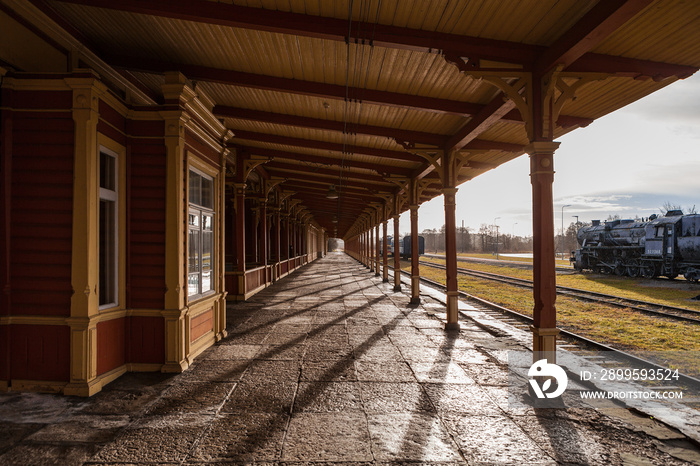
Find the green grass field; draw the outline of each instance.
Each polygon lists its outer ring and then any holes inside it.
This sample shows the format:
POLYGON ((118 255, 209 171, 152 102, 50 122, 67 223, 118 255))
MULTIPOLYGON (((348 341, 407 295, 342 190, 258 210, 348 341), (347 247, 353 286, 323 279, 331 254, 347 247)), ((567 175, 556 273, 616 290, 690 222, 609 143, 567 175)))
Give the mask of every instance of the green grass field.
MULTIPOLYGON (((558 297, 556 302, 558 326, 562 328, 622 350, 642 355, 650 351, 670 351, 666 364, 678 368, 690 375, 700 375, 700 326, 692 324, 659 319, 630 310, 581 301, 565 297, 558 297)), ((662 280, 636 280, 628 278, 581 274, 570 274, 557 276, 557 284, 594 291, 689 308, 700 309, 700 302, 689 300, 700 293, 700 287, 682 283, 666 283, 662 280)), ((532 290, 460 274, 458 281, 461 290, 524 314, 532 316, 533 303, 532 290)), ((463 267, 526 279, 532 279, 532 270, 470 262, 458 264, 463 267)), ((424 266, 420 268, 420 276, 445 284, 445 271, 424 266)), ((402 261, 403 270, 410 270, 410 262, 402 261)), ((435 259, 421 258, 427 260, 445 263, 435 259)))

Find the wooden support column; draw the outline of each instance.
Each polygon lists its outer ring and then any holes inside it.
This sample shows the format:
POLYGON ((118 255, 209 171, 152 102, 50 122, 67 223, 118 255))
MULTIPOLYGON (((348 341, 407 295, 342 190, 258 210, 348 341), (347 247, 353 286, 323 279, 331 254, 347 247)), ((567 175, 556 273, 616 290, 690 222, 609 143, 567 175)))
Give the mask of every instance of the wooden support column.
POLYGON ((374 228, 371 221, 369 228, 369 267, 371 272, 374 271, 375 263, 375 253, 374 232, 374 228))
POLYGON ((388 273, 388 218, 386 206, 384 208, 385 213, 383 223, 383 238, 382 249, 383 267, 382 272, 383 282, 385 283, 389 282, 388 273))
POLYGON ((363 258, 362 262, 367 268, 368 264, 368 256, 369 252, 368 245, 368 232, 365 226, 363 226, 364 229, 362 234, 363 240, 363 258))
POLYGON ((260 265, 265 268, 265 273, 264 277, 265 283, 268 283, 268 275, 267 271, 268 259, 268 240, 269 242, 267 223, 267 199, 261 199, 259 204, 260 220, 260 265))
POLYGON ((533 357, 535 361, 546 357, 550 363, 555 363, 556 339, 559 331, 556 327, 556 284, 555 267, 553 202, 552 187, 554 175, 553 162, 553 156, 560 143, 548 141, 541 141, 532 143, 525 148, 530 157, 533 209, 533 292, 534 298, 533 321, 533 357))
POLYGON ((73 90, 74 151, 73 222, 71 284, 74 292, 71 298, 70 318, 66 320, 71 328, 70 349, 71 353, 70 382, 64 389, 65 395, 90 396, 102 388, 96 384, 97 370, 97 323, 95 319, 99 312, 98 283, 99 279, 98 234, 98 221, 99 217, 98 204, 99 193, 97 140, 98 108, 100 91, 96 87, 96 78, 73 78, 65 80, 73 90))
POLYGON ((283 220, 284 226, 284 231, 282 235, 281 250, 284 251, 284 258, 288 261, 290 253, 289 250, 289 215, 286 211, 285 213, 281 214, 283 220))
POLYGON ((245 280, 246 264, 245 256, 246 246, 245 198, 246 182, 234 182, 235 194, 235 203, 236 207, 235 214, 236 241, 235 246, 235 271, 237 283, 237 295, 243 299, 246 293, 246 284, 245 280))
POLYGON ((273 240, 274 250, 275 262, 273 270, 273 281, 277 280, 281 273, 281 214, 280 215, 281 207, 277 205, 274 209, 274 242, 273 240))
POLYGON ((456 239, 456 198, 457 188, 443 188, 445 216, 446 281, 447 293, 447 321, 444 329, 450 331, 458 331, 460 327, 458 321, 458 293, 457 270, 456 239))
MULTIPOLYGON (((393 246, 394 274, 394 292, 401 292, 401 268, 399 251, 400 219, 400 215, 397 208, 393 217, 393 227, 394 231, 393 246)), ((397 203, 398 206, 398 200, 397 203)))
MULTIPOLYGON (((13 132, 13 112, 10 108, 0 109, 0 150, 2 162, 2 179, 0 183, 0 222, 3 226, 0 230, 1 245, 0 254, 0 283, 1 287, 0 308, 0 317, 5 317, 11 314, 12 292, 10 267, 12 247, 11 240, 11 196, 12 152, 13 142, 12 138, 13 132)), ((5 358, 0 360, 0 392, 8 391, 11 378, 10 367, 10 325, 0 324, 0 345, 4 347, 5 358)), ((0 89, 3 94, 4 106, 11 107, 12 90, 0 89)), ((0 68, 0 76, 4 75, 4 71, 0 68)))
POLYGON ((379 231, 380 223, 378 210, 376 215, 377 219, 375 227, 375 276, 380 276, 380 238, 379 231))
POLYGON ((420 304, 420 283, 419 260, 418 227, 418 210, 419 206, 416 204, 410 204, 411 239, 411 300, 411 304, 420 304))

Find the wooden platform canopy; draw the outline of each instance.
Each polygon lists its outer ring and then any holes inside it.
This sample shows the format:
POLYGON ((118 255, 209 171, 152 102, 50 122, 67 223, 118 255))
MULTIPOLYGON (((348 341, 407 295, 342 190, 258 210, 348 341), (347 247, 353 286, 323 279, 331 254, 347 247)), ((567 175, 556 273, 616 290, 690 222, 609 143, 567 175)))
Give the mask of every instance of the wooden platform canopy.
MULTIPOLYGON (((700 69, 700 2, 675 0, 0 0, 0 25, 11 32, 0 38, 1 151, 4 200, 0 212, 9 226, 14 204, 47 207, 24 182, 52 181, 52 172, 35 179, 32 172, 65 163, 60 191, 65 196, 63 256, 62 280, 51 274, 40 286, 60 288, 65 303, 56 313, 74 320, 52 320, 50 332, 60 332, 65 355, 69 345, 66 330, 70 325, 74 393, 94 394, 98 375, 105 381, 127 366, 121 350, 110 364, 97 365, 106 340, 132 334, 120 328, 149 324, 165 341, 146 364, 164 363, 164 370, 183 370, 200 351, 225 335, 225 299, 234 295, 243 299, 324 253, 327 237, 344 238, 347 252, 379 273, 379 227, 393 217, 396 238, 400 213, 410 210, 412 238, 411 301, 420 302, 417 243, 418 209, 422 202, 444 195, 446 238, 447 331, 459 329, 455 224, 457 190, 461 184, 525 153, 529 154, 533 209, 533 349, 536 356, 556 350, 556 289, 552 185, 559 138, 700 69), (98 170, 95 138, 117 145, 104 158, 130 164, 112 184, 126 189, 105 192, 105 202, 117 202, 134 234, 97 227, 98 170), (126 286, 114 278, 119 274, 144 287, 114 303, 122 314, 98 312, 96 261, 112 278, 113 291, 127 295, 126 286), (98 232, 118 236, 125 246, 106 259, 98 258, 98 232), (125 252, 151 261, 148 280, 139 280, 139 267, 128 268, 125 252), (60 144, 61 161, 42 164, 48 144, 60 144), (194 186, 189 200, 187 182, 208 179, 194 186), (128 192, 131 205, 116 198, 128 192), (204 284, 204 266, 213 277, 204 284), (204 193, 217 189, 206 203, 204 193), (205 262, 203 240, 209 237, 205 262), (14 146, 18 169, 12 168, 14 146), (56 102, 41 101, 51 94, 56 102)), ((17 320, 11 312, 41 314, 45 309, 13 309, 9 291, 14 273, 24 280, 23 296, 34 296, 39 282, 22 260, 45 261, 29 246, 0 269, 4 290, 0 329, 9 335, 9 325, 47 323, 33 315, 17 320)), ((0 234, 0 244, 10 258, 12 235, 33 230, 35 218, 21 214, 13 234, 0 234)), ((394 290, 401 290, 400 274, 395 272, 394 290)), ((388 281, 386 252, 384 248, 384 281, 388 281)), ((54 380, 68 379, 66 369, 54 380)))
POLYGON ((521 1, 407 0, 328 1, 308 0, 148 0, 34 0, 30 3, 5 0, 7 9, 38 9, 70 33, 81 52, 71 59, 97 69, 134 107, 160 103, 164 72, 179 71, 212 100, 213 111, 235 135, 231 146, 253 158, 265 158, 264 171, 282 181, 281 188, 294 194, 315 221, 333 236, 348 238, 360 232, 358 220, 387 202, 390 210, 405 211, 411 203, 420 203, 523 154, 532 141, 550 141, 695 72, 700 64, 700 3, 675 0, 525 0, 521 1), (340 196, 335 200, 325 196, 332 185, 340 196), (407 199, 413 181, 415 199, 407 199))

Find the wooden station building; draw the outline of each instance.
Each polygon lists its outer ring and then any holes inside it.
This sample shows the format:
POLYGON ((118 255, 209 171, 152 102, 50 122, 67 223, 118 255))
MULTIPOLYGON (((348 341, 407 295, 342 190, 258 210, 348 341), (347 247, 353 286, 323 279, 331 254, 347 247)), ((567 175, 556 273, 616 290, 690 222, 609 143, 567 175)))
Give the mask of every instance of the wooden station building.
MULTIPOLYGON (((675 0, 369 0, 365 2, 301 0, 0 0, 0 288, 0 390, 37 390, 89 396, 127 371, 184 371, 200 352, 226 336, 226 300, 243 300, 301 266, 325 254, 328 237, 344 238, 347 252, 388 279, 386 254, 378 254, 380 227, 386 237, 390 218, 397 238, 399 214, 410 209, 412 235, 417 235, 418 206, 444 194, 447 256, 447 330, 458 330, 455 224, 455 195, 460 184, 525 153, 530 157, 533 208, 535 302, 532 348, 537 351, 555 349, 556 327, 552 187, 558 137, 695 72, 700 66, 700 2, 675 0)), ((411 298, 419 299, 418 254, 413 254, 411 298)))

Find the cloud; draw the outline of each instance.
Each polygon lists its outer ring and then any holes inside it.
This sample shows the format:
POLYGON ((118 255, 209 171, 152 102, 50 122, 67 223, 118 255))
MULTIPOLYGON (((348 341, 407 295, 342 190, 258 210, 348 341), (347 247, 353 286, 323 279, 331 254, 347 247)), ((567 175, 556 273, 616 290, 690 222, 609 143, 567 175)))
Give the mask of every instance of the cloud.
POLYGON ((670 124, 681 122, 684 126, 691 127, 700 127, 700 108, 698 104, 700 100, 700 73, 684 80, 675 82, 664 88, 620 110, 621 113, 634 114, 645 119, 657 121, 661 120, 670 124))

